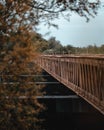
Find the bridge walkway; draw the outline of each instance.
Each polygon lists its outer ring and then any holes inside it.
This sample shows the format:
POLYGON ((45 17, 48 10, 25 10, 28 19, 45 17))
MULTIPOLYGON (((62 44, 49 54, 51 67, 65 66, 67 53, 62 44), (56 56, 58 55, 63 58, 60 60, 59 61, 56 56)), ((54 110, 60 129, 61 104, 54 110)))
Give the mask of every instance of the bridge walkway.
POLYGON ((37 64, 39 65, 46 71, 54 77, 60 82, 62 83, 70 89, 74 91, 76 94, 80 96, 89 103, 103 114, 104 114, 104 55, 41 55, 37 60, 37 64))

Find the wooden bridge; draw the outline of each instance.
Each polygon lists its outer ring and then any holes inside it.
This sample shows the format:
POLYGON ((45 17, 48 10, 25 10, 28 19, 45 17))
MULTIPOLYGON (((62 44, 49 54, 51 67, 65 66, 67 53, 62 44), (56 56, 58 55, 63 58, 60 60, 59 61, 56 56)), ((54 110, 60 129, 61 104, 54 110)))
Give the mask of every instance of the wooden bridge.
POLYGON ((46 71, 70 89, 74 91, 76 94, 80 96, 84 99, 94 107, 99 110, 103 115, 104 113, 104 55, 65 55, 42 55, 37 59, 37 63, 46 71))

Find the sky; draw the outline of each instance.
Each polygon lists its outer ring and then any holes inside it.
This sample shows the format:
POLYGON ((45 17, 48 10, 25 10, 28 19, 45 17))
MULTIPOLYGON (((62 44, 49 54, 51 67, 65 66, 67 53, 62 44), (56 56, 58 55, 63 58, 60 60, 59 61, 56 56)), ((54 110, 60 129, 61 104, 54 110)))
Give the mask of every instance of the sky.
POLYGON ((39 33, 42 34, 43 38, 48 39, 51 37, 56 37, 56 40, 60 41, 61 44, 65 46, 66 45, 71 45, 77 47, 82 47, 90 45, 94 45, 101 46, 103 43, 104 45, 104 7, 101 9, 99 9, 98 14, 95 18, 91 18, 90 16, 90 21, 88 22, 86 22, 86 19, 81 17, 74 13, 72 13, 70 18, 70 22, 69 22, 62 17, 59 19, 55 19, 54 23, 58 25, 60 27, 57 29, 53 27, 49 28, 48 28, 42 24, 39 27, 39 33), (50 32, 50 34, 46 36, 45 34, 48 32, 50 32))

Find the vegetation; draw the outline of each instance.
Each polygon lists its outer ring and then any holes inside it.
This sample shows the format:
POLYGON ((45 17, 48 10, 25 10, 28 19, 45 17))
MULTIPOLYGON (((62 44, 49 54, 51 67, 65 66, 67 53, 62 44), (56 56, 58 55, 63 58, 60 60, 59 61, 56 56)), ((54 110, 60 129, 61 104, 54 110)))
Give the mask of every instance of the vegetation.
MULTIPOLYGON (((71 11, 78 13, 78 15, 85 17, 88 22, 90 16, 96 15, 99 5, 99 1, 91 2, 87 0, 80 0, 76 1, 72 0, 67 1, 67 0, 30 0, 1 0, 0 3, 0 130, 29 130, 34 129, 36 130, 40 128, 37 126, 38 120, 37 116, 43 107, 37 100, 36 96, 41 95, 40 86, 36 85, 34 76, 31 75, 37 75, 40 71, 36 65, 34 61, 38 54, 37 51, 38 50, 42 52, 46 49, 47 45, 51 50, 51 44, 52 40, 51 38, 49 47, 44 39, 39 40, 39 34, 33 33, 39 23, 43 22, 48 25, 57 26, 52 24, 52 20, 59 17, 61 13, 64 17, 69 15, 71 11), (63 14, 66 10, 68 14, 63 14)), ((56 46, 61 46, 58 42, 56 46)))
MULTIPOLYGON (((35 64, 34 60, 38 55, 37 51, 37 46, 34 45, 33 36, 30 34, 33 33, 32 28, 32 26, 37 25, 36 21, 30 19, 32 14, 32 18, 33 17, 31 8, 27 5, 26 5, 25 1, 17 1, 8 0, 0 2, 0 129, 3 130, 21 130, 38 129, 38 124, 37 126, 39 119, 36 117, 38 117, 38 113, 42 110, 43 106, 38 102, 36 96, 38 95, 42 95, 40 91, 41 87, 36 85, 34 76, 31 75, 36 75, 40 72, 39 68, 35 64)), ((35 41, 36 45, 38 41, 35 41)))
POLYGON ((90 46, 80 48, 78 47, 74 48, 76 49, 76 53, 81 54, 104 54, 104 44, 102 44, 102 45, 98 47, 99 46, 93 45, 88 45, 90 46))
POLYGON ((45 45, 44 48, 46 50, 41 51, 45 54, 104 54, 104 44, 103 44, 100 46, 96 46, 96 44, 87 46, 85 47, 75 47, 69 44, 69 45, 64 46, 59 42, 61 41, 57 41, 55 37, 51 37, 47 42, 46 40, 46 44, 43 45, 45 45))

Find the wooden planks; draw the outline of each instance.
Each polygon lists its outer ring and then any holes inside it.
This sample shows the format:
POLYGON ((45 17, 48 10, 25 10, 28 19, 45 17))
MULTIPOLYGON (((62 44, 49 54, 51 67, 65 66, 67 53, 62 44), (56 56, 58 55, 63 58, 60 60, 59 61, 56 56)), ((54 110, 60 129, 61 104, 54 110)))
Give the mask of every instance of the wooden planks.
POLYGON ((44 69, 57 79, 62 83, 66 85, 67 87, 71 89, 80 96, 84 98, 86 100, 101 112, 104 114, 104 55, 67 55, 63 56, 59 55, 43 55, 38 59, 37 63, 40 64, 43 69, 44 69))

